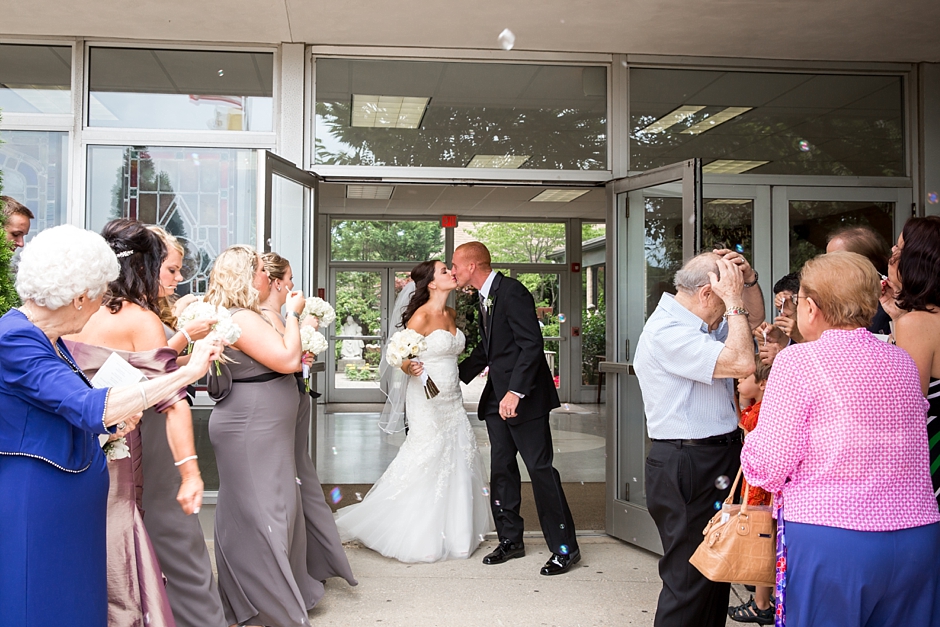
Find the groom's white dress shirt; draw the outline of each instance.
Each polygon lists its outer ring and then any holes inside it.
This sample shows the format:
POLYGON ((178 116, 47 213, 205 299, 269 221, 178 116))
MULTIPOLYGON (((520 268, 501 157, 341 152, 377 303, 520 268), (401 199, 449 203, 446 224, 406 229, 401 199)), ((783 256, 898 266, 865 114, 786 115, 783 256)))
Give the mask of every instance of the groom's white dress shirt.
MULTIPOLYGON (((489 275, 479 290, 479 294, 481 295, 481 302, 485 302, 489 295, 494 280, 496 276, 496 272, 492 270, 489 275)), ((525 395, 511 390, 509 391, 521 399, 525 397, 525 395)), ((492 312, 486 311, 489 315, 492 312)))

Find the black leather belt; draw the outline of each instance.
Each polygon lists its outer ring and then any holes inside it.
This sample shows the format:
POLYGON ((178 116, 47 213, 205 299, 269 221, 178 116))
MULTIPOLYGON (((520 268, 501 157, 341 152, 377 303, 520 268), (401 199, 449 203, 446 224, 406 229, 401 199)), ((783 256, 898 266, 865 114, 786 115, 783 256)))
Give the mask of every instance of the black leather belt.
POLYGON ((726 446, 730 444, 739 443, 743 441, 742 431, 736 430, 731 433, 699 439, 652 439, 653 442, 669 443, 679 447, 684 446, 726 446))

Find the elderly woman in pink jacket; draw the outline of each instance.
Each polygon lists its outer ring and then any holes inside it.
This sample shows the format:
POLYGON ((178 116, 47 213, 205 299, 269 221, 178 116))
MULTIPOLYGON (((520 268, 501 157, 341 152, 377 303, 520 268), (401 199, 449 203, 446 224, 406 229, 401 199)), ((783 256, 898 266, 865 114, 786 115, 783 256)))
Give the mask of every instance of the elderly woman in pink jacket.
POLYGON ((866 328, 877 307, 881 278, 868 259, 854 253, 838 252, 817 257, 803 266, 798 302, 799 330, 807 341, 784 349, 775 360, 763 401, 759 425, 746 439, 742 454, 742 469, 749 483, 772 492, 781 511, 787 556, 777 564, 785 566, 785 606, 778 600, 778 614, 785 612, 789 627, 832 625, 940 625, 940 516, 931 486, 926 429, 927 402, 921 392, 917 366, 907 353, 874 337, 866 328))

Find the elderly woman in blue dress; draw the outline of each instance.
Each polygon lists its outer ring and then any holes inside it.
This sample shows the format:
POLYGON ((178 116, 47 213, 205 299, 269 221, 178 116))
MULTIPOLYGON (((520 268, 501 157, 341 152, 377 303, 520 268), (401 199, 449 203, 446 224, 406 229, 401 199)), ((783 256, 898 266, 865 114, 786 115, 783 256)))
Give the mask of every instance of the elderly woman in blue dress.
POLYGON ((79 332, 100 306, 108 283, 118 277, 119 267, 114 253, 100 235, 71 226, 61 226, 39 233, 21 254, 15 286, 24 304, 0 317, 0 487, 0 623, 31 627, 100 627, 107 622, 106 541, 106 508, 109 485, 106 463, 98 435, 127 433, 135 428, 143 410, 175 394, 182 387, 200 378, 220 352, 220 345, 199 341, 189 364, 170 374, 134 385, 96 389, 77 366, 60 336, 79 332))

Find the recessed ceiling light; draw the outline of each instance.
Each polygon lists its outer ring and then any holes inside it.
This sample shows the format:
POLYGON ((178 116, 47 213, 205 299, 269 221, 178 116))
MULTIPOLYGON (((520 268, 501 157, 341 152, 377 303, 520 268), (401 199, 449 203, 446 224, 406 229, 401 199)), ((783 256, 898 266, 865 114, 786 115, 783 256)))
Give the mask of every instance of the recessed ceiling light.
POLYGON ((703 133, 738 116, 752 109, 752 107, 727 107, 721 111, 682 131, 682 133, 695 135, 703 133))
POLYGON ((702 167, 702 173, 713 174, 739 174, 761 166, 771 162, 769 161, 731 160, 716 160, 702 167))
POLYGON ((672 126, 681 122, 690 117, 706 106, 689 105, 681 106, 652 123, 636 132, 647 134, 654 134, 662 132, 672 126))
POLYGON ((745 205, 753 203, 753 200, 749 199, 713 199, 715 200, 710 200, 705 204, 710 205, 745 205))
POLYGON ((533 198, 528 202, 570 202, 585 194, 591 190, 568 190, 548 189, 543 191, 533 198))
POLYGON ((390 199, 395 186, 383 185, 346 185, 346 198, 351 199, 367 199, 386 200, 390 199))
POLYGON ((350 123, 352 127, 410 129, 416 129, 420 127, 431 98, 352 94, 352 102, 351 119, 350 123))
POLYGON ((519 155, 475 155, 465 167, 472 168, 490 168, 517 169, 528 160, 531 156, 519 155))

